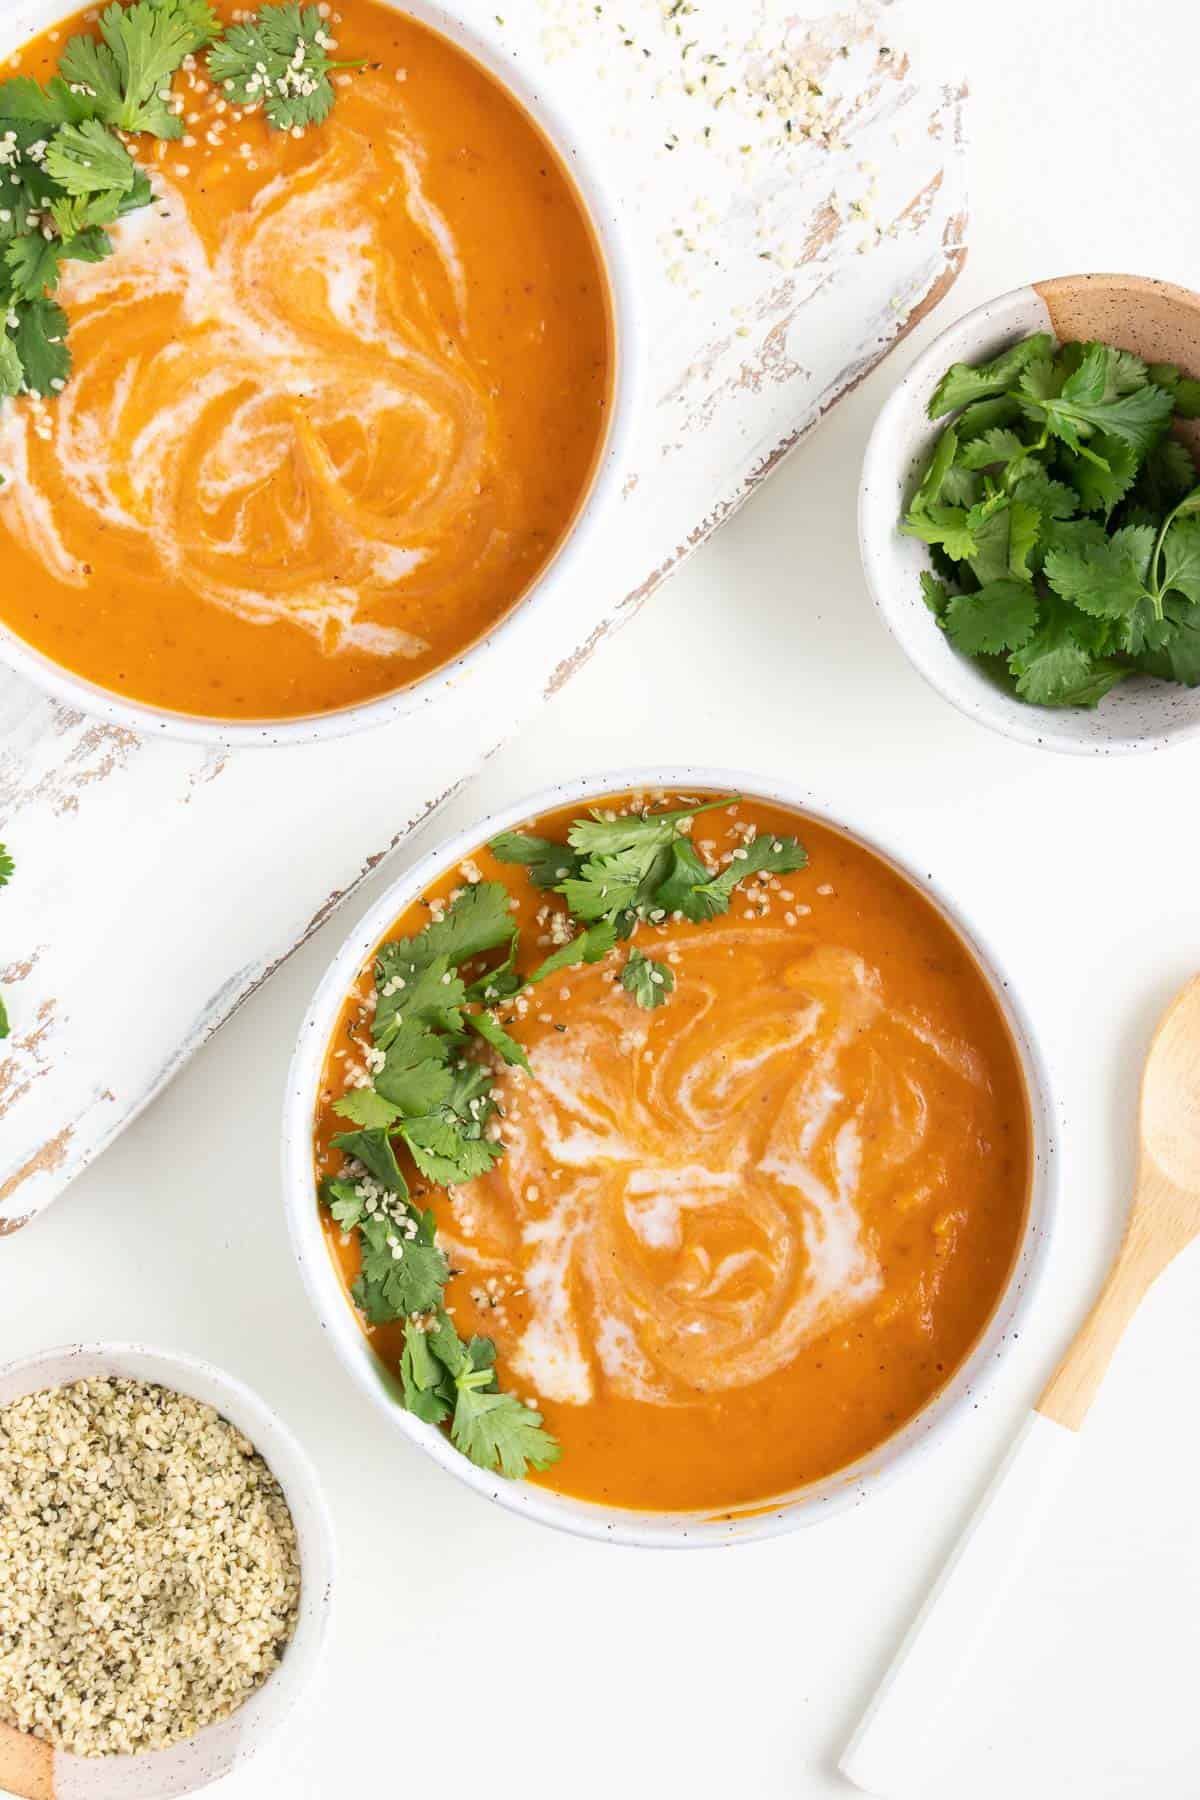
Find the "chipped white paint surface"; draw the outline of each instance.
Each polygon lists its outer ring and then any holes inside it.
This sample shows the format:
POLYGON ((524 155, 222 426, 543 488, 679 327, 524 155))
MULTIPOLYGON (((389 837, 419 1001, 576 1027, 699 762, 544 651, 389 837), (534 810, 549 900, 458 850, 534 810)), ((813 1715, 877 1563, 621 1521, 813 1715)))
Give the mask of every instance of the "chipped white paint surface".
MULTIPOLYGON (((904 53, 902 9, 857 3, 841 11, 717 0, 667 21, 652 0, 633 5, 634 43, 581 0, 517 0, 486 27, 492 42, 569 114, 627 202, 640 263, 652 378, 622 503, 602 565, 576 583, 569 604, 424 714, 348 740, 232 755, 137 736, 67 711, 9 675, 0 675, 0 832, 20 866, 0 905, 0 974, 14 1028, 0 1058, 0 1230, 17 1226, 52 1199, 309 930, 562 682, 588 651, 729 515, 787 451, 949 286, 960 264, 965 213, 960 94, 923 85, 904 53), (714 110, 698 73, 722 69, 739 91, 714 110), (807 71, 803 86, 783 93, 780 63, 807 71)), ((0 49, 57 9, 22 5, 0 23, 0 49)))

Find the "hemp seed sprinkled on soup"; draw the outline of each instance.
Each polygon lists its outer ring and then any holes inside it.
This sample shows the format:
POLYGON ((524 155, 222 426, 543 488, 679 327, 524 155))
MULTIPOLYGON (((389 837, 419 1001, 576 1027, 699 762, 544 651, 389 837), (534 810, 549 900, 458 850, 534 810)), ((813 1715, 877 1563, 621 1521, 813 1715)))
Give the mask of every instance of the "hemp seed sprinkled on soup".
MULTIPOLYGON (((598 248, 578 195, 553 149, 510 94, 449 40, 376 0, 342 0, 319 37, 329 56, 354 65, 330 75, 337 101, 321 122, 279 130, 210 71, 207 50, 185 58, 170 90, 183 135, 125 137, 155 197, 108 227, 113 253, 62 262, 55 294, 70 322, 71 374, 0 404, 0 617, 23 639, 69 670, 125 697, 194 715, 270 719, 325 712, 394 691, 449 662, 493 628, 537 579, 568 530, 593 472, 606 421, 612 364, 609 300, 598 248)), ((3 71, 49 82, 69 35, 101 30, 93 10, 32 41, 3 71)), ((244 15, 221 3, 215 11, 225 27, 244 15)))
POLYGON ((713 1509, 764 1502, 846 1466, 896 1431, 935 1395, 968 1353, 1004 1290, 1018 1249, 1030 1182, 1030 1132, 1021 1064, 995 997, 969 952, 934 905, 881 859, 832 828, 765 802, 727 796, 622 795, 583 819, 566 809, 499 838, 440 879, 400 918, 348 997, 329 1050, 315 1124, 329 1248, 379 1357, 402 1373, 406 1404, 446 1429, 472 1459, 602 1504, 653 1509, 713 1509))

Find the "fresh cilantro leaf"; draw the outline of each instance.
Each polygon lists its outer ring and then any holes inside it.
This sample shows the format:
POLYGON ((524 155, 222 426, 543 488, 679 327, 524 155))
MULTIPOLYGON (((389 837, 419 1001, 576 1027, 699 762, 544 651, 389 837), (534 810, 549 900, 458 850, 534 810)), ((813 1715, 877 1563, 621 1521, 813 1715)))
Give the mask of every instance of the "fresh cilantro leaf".
POLYGON ((970 508, 979 500, 983 485, 982 477, 955 463, 946 473, 941 484, 941 497, 946 504, 970 508))
POLYGON ((671 846, 672 856, 671 867, 655 893, 656 910, 660 909, 667 915, 689 916, 687 909, 694 904, 692 898, 694 891, 712 880, 712 872, 687 838, 681 838, 671 846))
POLYGON ((1141 460, 1138 451, 1116 437, 1102 434, 1093 440, 1092 448, 1100 459, 1070 456, 1066 459, 1068 476, 1079 497, 1080 509, 1084 512, 1102 512, 1108 517, 1133 486, 1141 460))
POLYGON ((488 1370, 472 1370, 456 1378, 457 1396, 451 1432, 452 1441, 461 1452, 484 1469, 498 1470, 511 1479, 523 1479, 529 1467, 543 1471, 561 1458, 561 1447, 544 1427, 542 1415, 511 1395, 495 1391, 493 1378, 488 1370))
POLYGON ((1030 359, 1022 371, 1017 384, 1019 393, 1027 399, 1045 401, 1058 395, 1066 377, 1066 370, 1055 363, 1055 359, 1047 352, 1042 352, 1030 359))
POLYGON ((733 858, 717 875, 709 877, 686 896, 679 909, 692 921, 704 921, 727 911, 735 888, 750 874, 761 872, 777 874, 794 872, 807 866, 808 857, 805 848, 794 838, 777 838, 770 832, 760 834, 733 852, 733 858))
POLYGON ((583 856, 613 855, 629 850, 646 850, 666 846, 678 835, 681 822, 729 805, 741 796, 730 796, 688 807, 666 811, 623 814, 609 820, 594 812, 591 818, 576 820, 568 830, 568 843, 583 856))
POLYGON ((336 96, 329 77, 332 70, 358 65, 332 62, 326 51, 328 39, 318 7, 282 4, 265 6, 246 21, 233 25, 209 52, 208 65, 213 80, 221 85, 233 105, 250 109, 261 105, 270 124, 277 129, 291 130, 322 122, 329 112, 336 96))
POLYGON ((486 971, 467 987, 467 999, 491 1002, 512 996, 524 985, 523 978, 515 972, 515 965, 519 949, 520 937, 518 929, 514 925, 506 955, 501 963, 486 971))
POLYGON ((1019 649, 1032 635, 1037 624, 1038 609, 1035 591, 1029 583, 1005 577, 986 584, 976 594, 959 596, 950 601, 944 620, 947 634, 957 649, 969 655, 990 654, 1019 649))
POLYGON ((1009 664, 1020 697, 1033 704, 1049 706, 1083 705, 1092 706, 1129 671, 1099 660, 1078 639, 1076 624, 1078 615, 1064 602, 1051 595, 1043 604, 1040 626, 1022 647, 1010 655, 1009 664))
POLYGON ((51 202, 50 209, 52 220, 60 238, 64 240, 64 254, 79 255, 76 250, 69 248, 70 242, 97 228, 105 228, 115 223, 119 215, 122 194, 115 189, 96 194, 84 194, 62 197, 51 202))
POLYGON ((1055 549, 1076 552, 1098 545, 1103 545, 1107 540, 1105 528, 1098 520, 1091 518, 1077 518, 1064 520, 1044 519, 1034 563, 1044 563, 1045 556, 1055 549))
POLYGON ((44 155, 47 174, 70 196, 88 195, 110 191, 120 193, 132 191, 135 172, 134 162, 120 139, 97 120, 88 120, 76 125, 65 125, 59 128, 44 155))
POLYGON ((474 1338, 465 1346, 441 1309, 426 1329, 411 1321, 405 1331, 405 1348, 400 1365, 406 1406, 429 1423, 441 1423, 453 1414, 451 1437, 459 1451, 483 1468, 498 1470, 510 1479, 521 1479, 530 1467, 545 1469, 559 1459, 561 1448, 545 1427, 540 1413, 497 1389, 494 1369, 495 1351, 490 1339, 474 1338))
POLYGON ((192 34, 188 53, 200 51, 220 35, 222 28, 220 20, 209 0, 150 0, 150 4, 158 10, 175 13, 183 25, 187 26, 192 34))
MULTIPOLYGON (((115 125, 124 110, 125 100, 121 69, 110 43, 81 35, 69 40, 60 59, 59 72, 71 90, 85 97, 89 104, 88 116, 115 125)), ((182 122, 168 113, 166 127, 154 135, 177 137, 182 135, 182 122)), ((104 16, 106 20, 122 11, 121 6, 111 5, 104 16)))
POLYGON ((1109 347, 1109 380, 1105 398, 1132 392, 1148 384, 1148 371, 1146 363, 1130 351, 1109 347))
POLYGON ((354 1124, 366 1130, 382 1130, 392 1125, 400 1116, 398 1108, 386 1100, 372 1088, 352 1088, 333 1103, 333 1110, 341 1117, 347 1118, 354 1124))
POLYGON ((361 1272, 351 1289, 352 1300, 372 1325, 384 1324, 414 1313, 422 1313, 439 1304, 449 1270, 445 1257, 435 1244, 436 1222, 432 1210, 415 1216, 416 1236, 409 1236, 403 1225, 385 1215, 364 1216, 358 1227, 361 1241, 361 1272))
POLYGON ((1164 604, 1164 617, 1156 646, 1146 651, 1139 660, 1139 666, 1147 672, 1163 679, 1170 679, 1190 687, 1200 686, 1200 605, 1187 602, 1174 596, 1168 596, 1164 604))
POLYGON ((1086 386, 1097 398, 1109 400, 1142 387, 1149 381, 1147 365, 1133 353, 1091 340, 1067 342, 1059 351, 1058 361, 1066 377, 1087 366, 1086 386))
POLYGON ((426 1331, 427 1347, 450 1377, 455 1380, 464 1373, 487 1366, 486 1358, 471 1354, 480 1340, 472 1339, 470 1348, 463 1343, 452 1321, 443 1310, 438 1309, 426 1331))
POLYGON ((32 77, 21 75, 0 83, 0 120, 17 120, 53 127, 66 123, 76 123, 90 115, 90 95, 74 95, 60 76, 53 76, 44 89, 32 77))
POLYGON ((1151 380, 1171 394, 1176 414, 1181 419, 1193 419, 1200 416, 1200 381, 1184 376, 1176 366, 1171 364, 1158 364, 1150 367, 1148 374, 1151 380))
POLYGON ((403 1120, 401 1132, 419 1170, 426 1179, 440 1186, 466 1183, 488 1172, 501 1155, 500 1145, 482 1137, 467 1137, 451 1118, 443 1115, 403 1120))
POLYGON ((365 1191, 348 1179, 326 1177, 320 1184, 319 1197, 341 1229, 346 1232, 356 1229, 367 1215, 365 1191))
POLYGON ((1177 517, 1166 532, 1162 547, 1163 565, 1162 591, 1176 590, 1193 603, 1200 603, 1200 518, 1177 517))
POLYGON ((944 583, 927 570, 921 570, 920 577, 922 596, 927 607, 939 619, 944 613, 949 602, 950 596, 944 583))
POLYGON ((115 0, 99 15, 99 41, 82 35, 69 40, 60 59, 59 72, 69 85, 82 88, 92 100, 92 117, 107 125, 129 133, 145 132, 160 138, 175 139, 182 135, 183 126, 169 99, 162 99, 185 56, 204 46, 211 31, 200 26, 205 14, 211 26, 213 15, 190 0, 136 0, 124 6, 115 0))
POLYGON ((615 946, 617 939, 616 925, 609 921, 603 921, 590 927, 549 955, 528 977, 528 985, 534 985, 565 968, 581 964, 592 964, 603 959, 615 946))
POLYGON ((501 863, 525 866, 531 881, 538 887, 549 888, 577 873, 581 859, 566 846, 527 833, 510 831, 498 834, 489 844, 489 850, 501 863))
POLYGON ((648 959, 640 950, 633 948, 629 953, 621 975, 621 984, 641 1008, 652 1010, 665 1002, 675 986, 674 973, 668 965, 648 959))
POLYGON ((15 870, 15 862, 4 845, 0 843, 0 887, 6 886, 15 870))
POLYGON ((950 557, 957 561, 966 561, 976 552, 976 539, 970 526, 968 511, 960 506, 953 507, 937 505, 926 511, 911 510, 901 524, 903 534, 915 537, 931 545, 940 545, 950 557))
POLYGON ((141 167, 135 167, 134 180, 130 191, 121 194, 118 205, 119 216, 123 217, 150 204, 155 196, 146 172, 141 167))
POLYGON ((45 238, 40 232, 34 232, 11 241, 3 255, 8 274, 12 296, 18 300, 37 300, 58 284, 62 247, 58 240, 45 238))
POLYGON ((1041 516, 1037 508, 1013 496, 1008 509, 1009 535, 1008 567, 1011 574, 1019 580, 1031 580, 1029 559, 1037 543, 1041 527, 1041 516))
POLYGON ((1053 340, 1046 334, 1036 334, 1016 344, 989 362, 978 365, 959 363, 952 366, 942 378, 928 404, 928 416, 933 418, 988 397, 1002 395, 1010 388, 1030 362, 1050 351, 1053 340))
POLYGON ((961 462, 966 469, 976 471, 991 471, 1010 488, 1022 477, 1037 473, 1042 468, 1028 445, 1012 429, 994 428, 979 435, 966 444, 961 453, 961 462))
POLYGON ((1079 495, 1074 488, 1047 475, 1043 469, 1037 469, 1020 477, 1013 489, 1014 498, 1035 509, 1043 520, 1064 520, 1072 517, 1079 509, 1079 495))
POLYGON ((377 1128, 334 1135, 331 1142, 346 1157, 359 1161, 374 1180, 390 1192, 407 1198, 407 1184, 400 1170, 386 1129, 377 1128))
POLYGON ((1084 612, 1098 618, 1119 618, 1131 612, 1146 593, 1146 573, 1155 538, 1150 527, 1127 527, 1105 543, 1080 552, 1050 551, 1045 560, 1045 576, 1057 593, 1084 612))
POLYGON ((419 1117, 433 1112, 448 1100, 453 1088, 453 1075, 447 1064, 449 1049, 444 1039, 427 1029, 417 1020, 404 1022, 388 1046, 384 1066, 375 1076, 375 1091, 405 1117, 419 1117))
POLYGON ((961 444, 965 444, 987 431, 1004 428, 1022 421, 1024 416, 1019 403, 1012 394, 1003 394, 996 397, 976 401, 968 404, 955 420, 955 429, 961 444))
POLYGON ((466 1000, 466 988, 461 978, 451 971, 446 954, 430 956, 432 946, 427 933, 413 938, 398 940, 381 947, 377 961, 377 1004, 371 1028, 376 1045, 386 1049, 401 1028, 415 1026, 459 1036, 463 1032, 462 1008, 466 1000))
POLYGON ((481 882, 464 888, 439 922, 430 923, 418 938, 426 944, 428 957, 444 956, 449 964, 455 967, 509 941, 513 927, 508 891, 501 882, 481 882))
POLYGON ((491 1011, 464 1014, 468 1026, 474 1030, 489 1044, 497 1050, 507 1064, 520 1066, 528 1072, 532 1072, 524 1049, 506 1031, 491 1011))
POLYGON ((949 427, 940 433, 926 469, 912 502, 913 511, 925 511, 940 500, 945 479, 955 461, 958 448, 958 437, 953 427, 949 427))
POLYGON ((0 995, 0 1040, 6 1039, 10 1034, 10 1023, 4 999, 0 995))
POLYGON ((105 260, 113 251, 112 241, 105 232, 98 228, 90 228, 75 235, 62 245, 63 258, 93 263, 105 260))
POLYGON ((22 366, 25 386, 30 391, 45 396, 57 391, 69 376, 71 363, 66 341, 68 326, 66 315, 55 302, 45 299, 34 299, 17 308, 18 323, 10 333, 22 366))
POLYGON ((995 468, 1027 455, 1027 446, 1014 430, 1004 428, 991 428, 977 435, 962 448, 962 461, 966 467, 979 471, 995 468))
POLYGON ((1037 541, 1041 525, 1041 516, 1036 508, 1015 497, 997 493, 986 508, 979 508, 970 520, 973 537, 973 548, 968 558, 972 572, 981 585, 1014 576, 1025 579, 1028 574, 1028 559, 1037 541))
POLYGON ((411 1320, 405 1325, 404 1346, 401 1361, 401 1376, 406 1408, 427 1423, 435 1425, 443 1423, 452 1416, 456 1397, 453 1381, 444 1365, 432 1355, 427 1339, 428 1334, 422 1325, 411 1320))
POLYGON ((1197 482, 1197 469, 1187 448, 1177 438, 1169 437, 1152 448, 1143 465, 1130 497, 1132 504, 1145 510, 1156 518, 1172 510, 1197 482))
POLYGON ((582 863, 579 877, 571 877, 559 884, 556 891, 563 895, 572 914, 585 922, 599 921, 631 908, 637 900, 639 891, 657 856, 660 846, 651 845, 590 857, 582 863))
POLYGON ((1078 455, 1083 451, 1082 439, 1101 433, 1117 439, 1143 456, 1165 431, 1174 409, 1171 396, 1153 383, 1109 399, 1113 353, 1102 346, 1090 346, 1079 368, 1065 380, 1059 395, 1028 401, 1027 408, 1078 455))
POLYGON ((15 396, 21 391, 24 380, 24 370, 14 340, 4 332, 0 332, 0 399, 15 396))

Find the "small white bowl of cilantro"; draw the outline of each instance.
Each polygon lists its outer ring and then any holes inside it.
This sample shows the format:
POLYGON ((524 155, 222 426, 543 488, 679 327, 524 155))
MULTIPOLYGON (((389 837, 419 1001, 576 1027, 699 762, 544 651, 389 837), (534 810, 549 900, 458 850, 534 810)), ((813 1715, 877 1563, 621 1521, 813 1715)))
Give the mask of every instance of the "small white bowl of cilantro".
POLYGON ((1071 753, 1104 754, 1160 748, 1200 734, 1200 294, 1140 277, 1095 274, 1066 277, 1015 290, 960 318, 926 350, 880 412, 866 452, 859 505, 860 538, 867 583, 888 626, 924 678, 969 717, 1022 742, 1071 753))

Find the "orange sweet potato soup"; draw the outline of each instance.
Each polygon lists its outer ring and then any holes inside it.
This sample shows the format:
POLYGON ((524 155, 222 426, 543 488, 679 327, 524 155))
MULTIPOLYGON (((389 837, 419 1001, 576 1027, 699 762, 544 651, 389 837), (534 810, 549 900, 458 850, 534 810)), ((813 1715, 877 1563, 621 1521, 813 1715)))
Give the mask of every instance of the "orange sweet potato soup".
MULTIPOLYGON (((935 1395, 968 1353, 1006 1286, 1022 1232, 1031 1177, 1030 1127, 1021 1065, 997 1001, 972 956, 934 905, 881 859, 832 828, 761 801, 727 799, 683 824, 690 848, 711 873, 755 863, 746 846, 799 837, 809 862, 792 873, 753 873, 734 890, 729 910, 700 922, 652 908, 628 941, 495 1003, 495 1017, 526 1052, 530 1071, 497 1061, 490 1138, 503 1148, 491 1170, 461 1185, 423 1184, 402 1152, 417 1206, 431 1208, 451 1272, 444 1299, 459 1334, 494 1340, 498 1385, 539 1409, 562 1457, 531 1479, 609 1507, 712 1510, 763 1503, 844 1467, 894 1433, 935 1395), (622 973, 633 950, 642 958, 642 995, 665 1003, 640 1006, 622 973)), ((401 916, 389 938, 417 934, 472 885, 503 882, 520 935, 517 967, 525 973, 578 930, 559 895, 483 848, 401 916)), ((370 967, 350 994, 330 1048, 315 1126, 318 1174, 344 1171, 333 1104, 382 1066, 370 1034, 380 1001, 370 967)), ((360 1239, 325 1215, 329 1247, 349 1290, 360 1270, 360 1239)), ((604 804, 608 816, 691 805, 697 796, 621 796, 604 804)), ((380 1358, 397 1367, 406 1329, 402 1321, 367 1328, 380 1358)), ((535 821, 526 830, 561 845, 579 807, 535 821)))
MULTIPOLYGON (((448 40, 376 0, 344 0, 332 17, 338 56, 367 66, 341 76, 329 118, 294 135, 230 104, 196 57, 175 79, 187 134, 170 144, 139 135, 129 145, 152 178, 157 200, 115 226, 116 254, 98 263, 66 262, 58 295, 69 316, 73 375, 45 404, 23 397, 4 406, 0 432, 0 616, 21 637, 64 667, 120 695, 197 716, 272 719, 322 713, 395 690, 454 659, 507 614, 552 557, 585 494, 605 428, 612 362, 609 299, 597 245, 571 180, 540 132, 507 91, 448 40)), ((34 41, 6 68, 47 80, 70 31, 96 31, 91 12, 34 41)))

